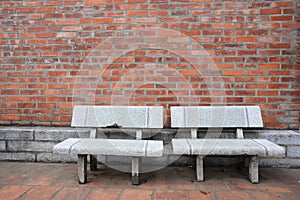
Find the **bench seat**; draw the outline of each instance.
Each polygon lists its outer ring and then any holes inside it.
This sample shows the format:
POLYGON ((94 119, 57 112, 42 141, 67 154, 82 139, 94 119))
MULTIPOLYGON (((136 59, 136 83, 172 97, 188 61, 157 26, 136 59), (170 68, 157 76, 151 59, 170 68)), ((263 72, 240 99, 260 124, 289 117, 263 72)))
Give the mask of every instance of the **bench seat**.
POLYGON ((96 139, 74 138, 70 138, 56 145, 53 149, 54 153, 65 154, 81 154, 85 155, 94 154, 98 155, 119 156, 126 156, 149 157, 161 157, 163 154, 163 141, 137 140, 113 139, 96 139))
POLYGON ((82 184, 87 182, 87 156, 90 156, 90 170, 93 171, 97 170, 97 155, 110 156, 126 156, 131 157, 132 161, 131 169, 132 175, 132 185, 139 185, 140 161, 140 157, 161 157, 163 154, 163 141, 143 140, 143 131, 147 129, 156 130, 163 128, 163 106, 87 106, 79 105, 74 107, 72 117, 71 127, 80 128, 90 128, 90 138, 70 138, 54 146, 53 151, 54 153, 63 154, 77 154, 78 158, 78 181, 82 184), (109 139, 103 135, 101 139, 97 137, 98 129, 104 129, 107 128, 112 128, 117 130, 121 130, 128 134, 130 129, 135 129, 135 140, 123 139, 109 139))
POLYGON ((249 168, 249 178, 252 183, 259 183, 258 157, 284 157, 285 153, 285 149, 276 144, 264 139, 244 139, 243 128, 263 128, 263 123, 260 108, 259 106, 175 106, 171 108, 171 127, 182 129, 190 129, 191 133, 191 139, 172 139, 173 154, 181 155, 185 154, 190 155, 196 155, 196 175, 198 181, 203 181, 204 177, 203 158, 208 155, 231 156, 246 156, 250 157, 249 168), (236 139, 224 139, 218 138, 222 133, 223 128, 236 128, 236 139), (197 128, 207 128, 207 134, 204 139, 198 139, 197 128))
POLYGON ((177 154, 180 155, 184 154, 195 155, 200 155, 204 156, 209 155, 220 155, 229 156, 246 155, 250 155, 263 157, 266 156, 279 157, 283 157, 285 153, 284 148, 277 145, 267 140, 263 139, 173 139, 172 142, 173 150, 173 154, 177 154))

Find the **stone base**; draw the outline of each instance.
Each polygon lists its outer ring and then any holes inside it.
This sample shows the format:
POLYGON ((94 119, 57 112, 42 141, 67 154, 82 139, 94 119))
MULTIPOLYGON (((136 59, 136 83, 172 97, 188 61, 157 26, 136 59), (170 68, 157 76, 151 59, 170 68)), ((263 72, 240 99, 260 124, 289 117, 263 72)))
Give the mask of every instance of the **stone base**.
MULTIPOLYGON (((77 155, 71 155, 73 156, 53 154, 52 151, 54 145, 68 138, 89 138, 89 129, 64 128, 58 127, 22 127, 0 126, 0 160, 5 161, 19 161, 42 162, 77 162, 77 155)), ((286 152, 286 157, 281 159, 271 158, 259 158, 260 166, 273 167, 300 167, 300 134, 298 130, 252 130, 250 131, 244 130, 245 138, 252 138, 267 139, 277 144, 285 147, 286 152)), ((195 157, 187 156, 182 156, 166 155, 160 158, 154 158, 142 160, 145 165, 156 163, 161 166, 172 165, 191 165, 195 166, 195 157)), ((163 140, 165 145, 170 146, 171 138, 189 137, 190 133, 187 130, 165 129, 158 133, 157 130, 149 131, 144 134, 147 138, 152 138, 158 140, 163 140)), ((237 158, 233 157, 204 157, 204 166, 230 166, 238 163, 237 158)), ((132 138, 132 134, 128 134, 121 131, 107 129, 102 132, 98 131, 98 137, 117 138, 132 138)), ((102 157, 98 160, 116 164, 127 162, 131 163, 131 159, 116 157, 102 157)), ((216 133, 217 137, 228 138, 233 138, 235 134, 234 130, 225 130, 222 134, 216 133)), ((209 137, 206 130, 198 130, 198 137, 209 137)), ((171 151, 170 148, 164 151, 167 155, 171 151)))

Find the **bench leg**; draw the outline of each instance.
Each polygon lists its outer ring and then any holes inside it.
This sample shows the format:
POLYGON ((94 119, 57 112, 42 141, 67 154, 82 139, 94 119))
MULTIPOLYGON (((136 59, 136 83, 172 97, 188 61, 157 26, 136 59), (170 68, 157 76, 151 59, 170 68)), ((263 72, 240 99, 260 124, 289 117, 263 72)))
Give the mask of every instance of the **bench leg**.
POLYGON ((90 155, 90 170, 92 171, 96 171, 97 169, 97 159, 96 155, 90 155))
POLYGON ((87 179, 87 155, 78 155, 78 180, 80 184, 82 184, 86 183, 87 179))
POLYGON ((139 185, 139 170, 140 158, 138 157, 132 157, 132 185, 139 185))
POLYGON ((203 160, 203 156, 197 155, 196 158, 196 171, 197 181, 202 181, 200 182, 204 181, 204 173, 203 160))
POLYGON ((257 156, 253 156, 250 158, 249 167, 249 178, 252 183, 259 183, 259 177, 258 164, 258 160, 257 156))

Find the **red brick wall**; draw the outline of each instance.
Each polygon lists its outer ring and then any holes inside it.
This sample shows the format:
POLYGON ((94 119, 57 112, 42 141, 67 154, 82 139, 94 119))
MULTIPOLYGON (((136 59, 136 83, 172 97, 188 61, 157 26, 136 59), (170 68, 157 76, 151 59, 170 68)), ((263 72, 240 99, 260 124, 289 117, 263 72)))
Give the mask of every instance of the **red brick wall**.
POLYGON ((276 129, 299 129, 299 86, 299 37, 296 30, 300 28, 298 1, 263 1, 171 0, 56 0, 52 1, 0 1, 0 70, 1 77, 0 86, 1 90, 0 125, 27 125, 70 126, 72 106, 77 104, 134 105, 151 105, 156 104, 165 106, 167 114, 171 105, 257 105, 261 106, 265 128, 276 129))

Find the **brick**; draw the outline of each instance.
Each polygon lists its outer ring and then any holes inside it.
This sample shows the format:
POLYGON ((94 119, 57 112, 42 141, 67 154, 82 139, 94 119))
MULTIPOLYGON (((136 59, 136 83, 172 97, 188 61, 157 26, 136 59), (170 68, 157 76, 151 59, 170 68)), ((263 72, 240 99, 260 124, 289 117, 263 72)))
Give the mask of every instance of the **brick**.
POLYGON ((42 5, 42 2, 37 2, 32 1, 28 2, 23 2, 23 6, 28 7, 37 7, 42 5))
POLYGON ((61 25, 74 25, 78 24, 78 20, 76 19, 60 19, 62 20, 58 20, 58 24, 61 25))
POLYGON ((221 191, 217 193, 221 200, 222 199, 237 199, 250 200, 251 198, 246 192, 234 191, 221 191))
POLYGON ((84 0, 84 3, 86 4, 93 5, 97 5, 105 3, 104 2, 104 0, 84 0))
POLYGON ((133 199, 133 198, 139 200, 148 200, 146 199, 151 200, 152 198, 152 191, 150 190, 137 190, 139 191, 132 189, 125 189, 124 191, 123 189, 121 196, 120 195, 120 200, 133 199))
POLYGON ((52 152, 50 153, 36 153, 36 157, 37 157, 36 161, 39 162, 64 162, 62 163, 71 162, 77 162, 78 158, 77 159, 77 155, 69 155, 53 154, 52 152))
POLYGON ((0 189, 0 199, 4 199, 9 200, 17 199, 18 198, 27 192, 31 187, 29 186, 5 186, 0 189))
POLYGON ((186 199, 186 195, 183 191, 179 191, 165 190, 157 190, 154 195, 154 196, 156 200, 171 199, 186 199))
POLYGON ((244 71, 240 70, 225 70, 221 73, 225 76, 235 76, 244 75, 244 71))
POLYGON ((280 68, 280 64, 259 64, 258 66, 259 68, 268 69, 279 69, 280 68))
POLYGON ((300 145, 298 146, 288 146, 287 149, 287 156, 293 158, 299 158, 300 156, 300 145))
POLYGON ((93 21, 94 24, 108 24, 112 23, 112 18, 94 18, 93 21))
MULTIPOLYGON (((26 200, 37 199, 35 198, 48 199, 52 199, 50 198, 61 189, 60 187, 50 186, 45 187, 43 186, 37 186, 26 192, 26 193, 22 199, 26 200)), ((33 184, 39 184, 33 181, 33 182, 30 183, 33 184)), ((41 182, 43 183, 39 183, 40 185, 44 185, 45 183, 41 182)))
POLYGON ((5 141, 0 141, 0 151, 5 151, 6 149, 6 145, 5 141))
POLYGON ((54 55, 54 57, 59 56, 60 53, 58 52, 42 52, 41 56, 49 57, 53 57, 54 55))
POLYGON ((62 5, 62 0, 51 0, 46 2, 43 4, 46 6, 57 6, 62 5))
POLYGON ((10 58, 6 60, 6 63, 9 64, 21 64, 25 63, 25 62, 24 58, 10 58))
POLYGON ((277 14, 281 14, 281 9, 277 9, 271 8, 273 9, 262 9, 260 10, 260 14, 264 15, 277 14))
POLYGON ((148 16, 148 15, 147 11, 127 11, 127 15, 130 16, 148 16))
POLYGON ((167 16, 169 12, 168 10, 153 10, 155 11, 150 11, 149 14, 151 16, 167 16))
POLYGON ((136 22, 141 23, 155 23, 156 22, 156 18, 154 17, 149 17, 145 18, 136 18, 136 22))
POLYGON ((119 198, 120 192, 121 194, 121 189, 114 189, 110 188, 108 189, 104 189, 100 188, 100 189, 93 190, 88 196, 87 199, 92 200, 102 199, 113 200, 119 198))
POLYGON ((277 48, 291 48, 291 44, 279 43, 273 43, 275 44, 270 44, 270 48, 276 49, 277 48))
POLYGON ((292 16, 271 16, 271 20, 274 21, 291 21, 293 19, 292 16))
POLYGON ((186 43, 190 41, 190 39, 186 37, 171 37, 173 38, 168 38, 168 42, 173 43, 171 42, 176 43, 186 43))
POLYGON ((213 200, 216 199, 216 195, 212 192, 202 191, 189 191, 188 194, 188 199, 192 200, 203 199, 213 200))
POLYGON ((252 97, 245 97, 245 98, 244 102, 247 103, 265 103, 266 102, 266 98, 252 97))
POLYGON ((0 160, 5 161, 32 161, 30 162, 35 161, 35 154, 33 153, 13 153, 1 152, 0 156, 0 160))
POLYGON ((65 38, 74 37, 76 36, 76 32, 58 32, 57 35, 58 38, 62 38, 67 37, 65 38))
POLYGON ((290 7, 294 5, 294 2, 274 2, 270 5, 273 7, 290 7))
POLYGON ((268 200, 275 199, 284 199, 285 197, 279 193, 273 193, 257 192, 252 192, 251 195, 254 196, 255 199, 264 199, 268 200))
POLYGON ((46 27, 29 27, 28 30, 29 34, 31 32, 46 32, 46 27))
POLYGON ((0 131, 0 140, 33 140, 33 130, 35 129, 29 128, 22 128, 8 127, 6 128, 1 128, 0 131))
POLYGON ((35 12, 35 9, 33 8, 16 8, 16 12, 19 13, 31 13, 35 12))
POLYGON ((0 118, 2 120, 20 120, 20 116, 16 115, 2 115, 0 118))
POLYGON ((79 132, 75 129, 74 130, 66 129, 61 129, 63 128, 57 129, 48 129, 44 128, 46 129, 39 129, 34 132, 35 140, 40 141, 62 141, 68 138, 75 138, 80 137, 86 135, 87 137, 88 130, 83 130, 79 132))
POLYGON ((256 42, 257 41, 257 37, 252 37, 248 36, 250 37, 238 37, 236 38, 236 42, 256 42))
POLYGON ((24 151, 24 152, 28 151, 28 152, 32 151, 37 152, 46 151, 51 152, 53 147, 56 143, 52 142, 43 142, 25 141, 8 141, 7 144, 7 149, 10 151, 24 151))
POLYGON ((49 71, 48 74, 50 76, 66 76, 67 72, 66 74, 66 71, 49 71))
POLYGON ((84 199, 87 194, 89 193, 89 189, 85 188, 77 188, 65 187, 57 193, 56 193, 54 197, 52 197, 53 200, 57 200, 69 198, 70 199, 84 199))
POLYGON ((47 40, 28 40, 28 43, 31 44, 46 44, 47 42, 47 40))

